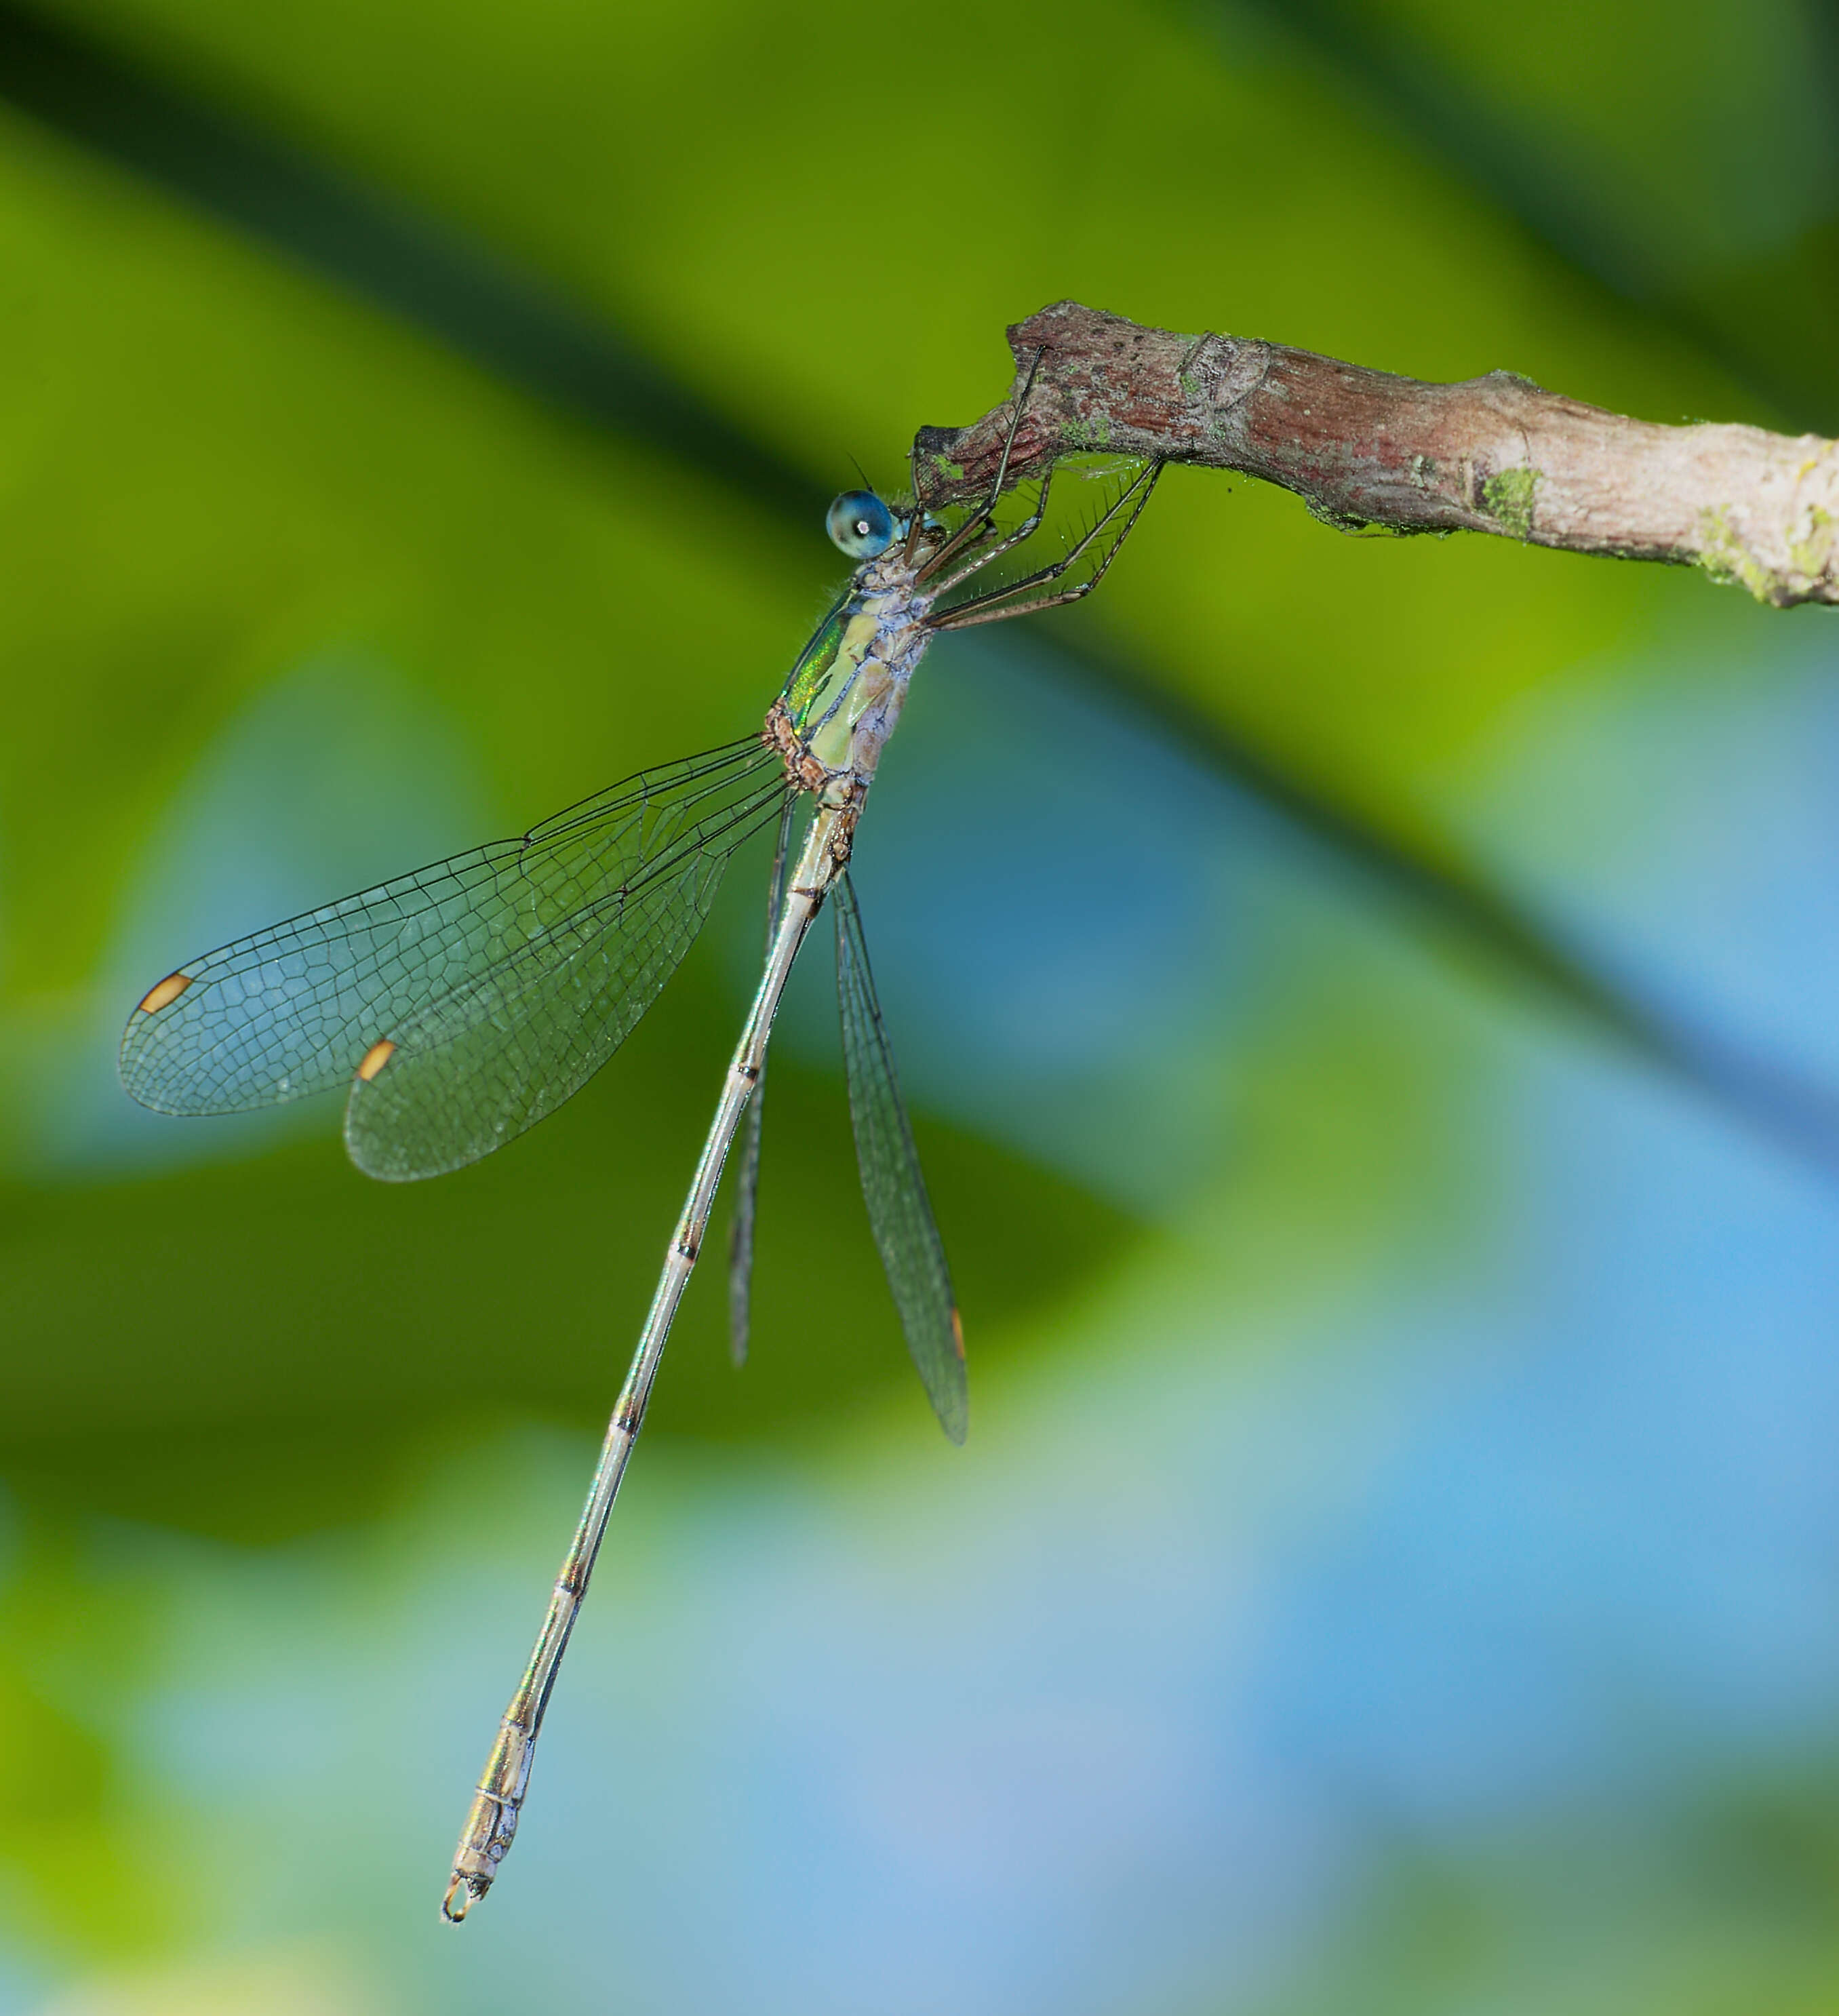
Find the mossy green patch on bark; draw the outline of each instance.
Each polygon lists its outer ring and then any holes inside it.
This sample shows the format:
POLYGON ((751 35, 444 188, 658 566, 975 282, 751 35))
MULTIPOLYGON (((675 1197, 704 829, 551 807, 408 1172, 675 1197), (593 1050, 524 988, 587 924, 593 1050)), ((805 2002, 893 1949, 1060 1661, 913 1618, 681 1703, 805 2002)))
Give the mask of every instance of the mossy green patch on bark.
POLYGON ((1722 584, 1742 587, 1759 601, 1773 606, 1781 602, 1781 588, 1774 574, 1754 556, 1743 541, 1731 506, 1722 504, 1701 513, 1699 524, 1699 564, 1711 579, 1722 584))
POLYGON ((1816 581, 1824 578, 1833 560, 1834 544, 1834 520, 1831 513, 1817 506, 1809 506, 1801 520, 1805 528, 1800 537, 1791 538, 1787 547, 1790 564, 1796 572, 1816 581))
POLYGON ((964 465, 942 452, 928 452, 923 457, 927 475, 917 480, 917 487, 927 497, 951 496, 963 485, 966 473, 964 465))
POLYGON ((1534 528, 1535 501, 1542 473, 1534 467, 1520 467, 1503 470, 1485 479, 1482 485, 1482 501, 1484 507, 1508 535, 1524 542, 1531 538, 1534 528))

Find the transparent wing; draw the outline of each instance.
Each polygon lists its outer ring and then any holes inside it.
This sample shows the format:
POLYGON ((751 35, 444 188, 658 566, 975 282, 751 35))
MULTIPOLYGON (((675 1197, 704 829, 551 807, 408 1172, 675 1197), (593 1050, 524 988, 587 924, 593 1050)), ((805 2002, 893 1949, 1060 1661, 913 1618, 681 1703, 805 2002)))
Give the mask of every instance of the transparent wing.
POLYGON ((835 884, 839 1003, 849 1102, 863 1189, 870 1222, 912 1359, 942 1427, 953 1442, 963 1442, 967 1428, 967 1388, 962 1331, 946 1261, 898 1085, 893 1055, 874 991, 859 913, 847 873, 835 884))
MULTIPOLYGON (((731 1359, 737 1367, 745 1363, 748 1352, 750 1329, 750 1280, 754 1255, 763 1119, 765 1060, 763 1054, 759 1075, 754 1085, 743 1122, 744 1132, 736 1183, 729 1243, 729 1302, 731 1359)), ((784 900, 795 800, 788 794, 782 811, 775 855, 769 880, 765 943, 769 951, 777 934, 784 900)))
POLYGON ((359 1164, 380 1175, 406 1177, 459 1166, 521 1131, 577 1089, 642 1014, 699 928, 729 855, 779 809, 786 788, 778 756, 753 740, 639 774, 515 839, 493 843, 277 925, 194 960, 153 988, 131 1019, 121 1045, 121 1077, 131 1094, 159 1111, 189 1114, 245 1111, 351 1084, 365 1097, 347 1126, 359 1164))

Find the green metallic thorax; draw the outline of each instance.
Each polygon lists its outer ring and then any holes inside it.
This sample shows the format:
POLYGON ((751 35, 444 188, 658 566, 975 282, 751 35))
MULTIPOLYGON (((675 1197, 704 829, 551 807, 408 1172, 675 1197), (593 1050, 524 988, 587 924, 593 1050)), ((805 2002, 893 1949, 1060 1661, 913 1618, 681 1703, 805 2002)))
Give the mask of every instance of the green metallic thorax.
POLYGON ((851 596, 822 626, 795 671, 785 693, 794 724, 813 755, 828 769, 837 771, 851 767, 851 739, 858 708, 855 690, 882 625, 877 614, 862 607, 860 597, 851 596))
POLYGON ((811 722, 821 716, 834 694, 831 680, 850 615, 851 599, 847 593, 835 603, 800 656, 786 680, 782 695, 794 725, 802 736, 811 722), (820 701, 820 693, 829 696, 820 701))
POLYGON ((809 643, 788 679, 782 696, 793 728, 810 754, 827 772, 852 774, 864 783, 873 776, 883 745, 898 718, 910 673, 923 652, 927 636, 924 620, 931 597, 916 588, 912 567, 896 553, 862 566, 809 643))

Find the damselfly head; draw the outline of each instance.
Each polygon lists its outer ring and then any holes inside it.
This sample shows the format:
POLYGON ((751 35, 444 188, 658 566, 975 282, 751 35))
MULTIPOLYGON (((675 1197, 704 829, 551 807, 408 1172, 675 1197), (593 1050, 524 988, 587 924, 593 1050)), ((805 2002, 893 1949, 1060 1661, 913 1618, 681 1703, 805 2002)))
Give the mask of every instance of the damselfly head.
POLYGON ((895 536, 896 523, 887 504, 872 490, 863 489, 844 492, 834 500, 826 514, 826 528, 832 540, 847 556, 858 562, 874 559, 886 551, 895 536))

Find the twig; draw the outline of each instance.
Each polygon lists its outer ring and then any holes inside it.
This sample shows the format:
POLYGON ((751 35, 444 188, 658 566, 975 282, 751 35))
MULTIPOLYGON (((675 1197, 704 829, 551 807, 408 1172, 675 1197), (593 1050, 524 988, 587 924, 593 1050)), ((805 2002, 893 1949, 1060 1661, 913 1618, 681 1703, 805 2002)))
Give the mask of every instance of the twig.
MULTIPOLYGON (((1427 383, 1258 339, 1175 334, 1063 301, 1043 309, 1007 332, 1020 372, 1044 352, 1011 464, 1011 479, 1027 479, 1067 454, 1118 453, 1236 470, 1291 488, 1317 517, 1346 529, 1377 527, 1401 534, 1470 530, 1582 553, 1696 565, 1772 605, 1839 601, 1839 443, 1815 435, 1790 437, 1740 424, 1660 425, 1605 412, 1503 370, 1454 384, 1427 383)), ((966 429, 922 428, 915 444, 923 499, 934 508, 976 496, 992 477, 1009 419, 1007 401, 966 429)))

